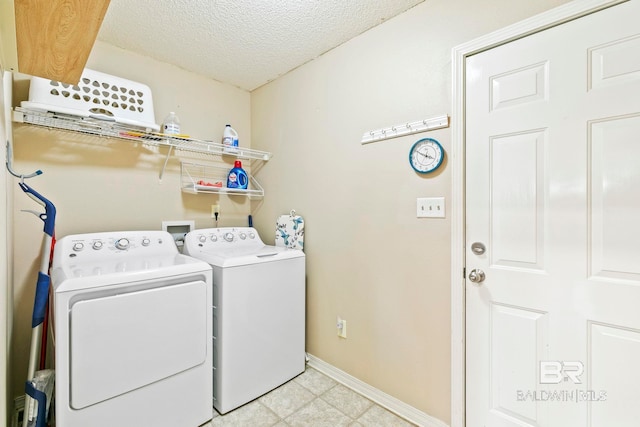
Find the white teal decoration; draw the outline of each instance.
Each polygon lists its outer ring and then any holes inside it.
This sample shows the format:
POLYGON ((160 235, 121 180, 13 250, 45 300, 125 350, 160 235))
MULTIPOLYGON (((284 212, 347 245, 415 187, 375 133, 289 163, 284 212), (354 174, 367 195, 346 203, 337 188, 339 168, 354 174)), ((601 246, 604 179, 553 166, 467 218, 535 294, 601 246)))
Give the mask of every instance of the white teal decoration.
POLYGON ((292 249, 304 250, 304 219, 300 216, 296 214, 295 210, 291 210, 290 214, 279 216, 276 222, 275 243, 276 246, 285 247, 292 249))

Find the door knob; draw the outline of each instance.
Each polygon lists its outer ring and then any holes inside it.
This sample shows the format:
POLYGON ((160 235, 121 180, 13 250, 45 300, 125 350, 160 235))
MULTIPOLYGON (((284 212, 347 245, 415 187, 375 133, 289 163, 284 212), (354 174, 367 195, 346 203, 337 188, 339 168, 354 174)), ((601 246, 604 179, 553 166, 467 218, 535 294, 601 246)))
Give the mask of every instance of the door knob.
POLYGON ((485 274, 482 270, 478 269, 474 269, 470 272, 468 277, 471 282, 475 283, 479 283, 483 282, 485 278, 485 274))

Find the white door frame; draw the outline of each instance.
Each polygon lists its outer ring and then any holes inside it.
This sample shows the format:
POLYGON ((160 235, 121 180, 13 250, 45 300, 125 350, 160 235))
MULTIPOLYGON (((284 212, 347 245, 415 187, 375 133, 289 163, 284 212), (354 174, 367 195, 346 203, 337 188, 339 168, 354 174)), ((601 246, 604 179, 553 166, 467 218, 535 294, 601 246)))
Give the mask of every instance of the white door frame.
POLYGON ((453 48, 452 53, 452 116, 451 120, 452 138, 450 160, 452 171, 452 211, 451 294, 451 427, 462 427, 466 426, 465 419, 465 282, 463 275, 465 264, 465 110, 465 62, 467 57, 523 37, 629 0, 575 0, 566 4, 453 48))
MULTIPOLYGON (((11 380, 9 363, 11 330, 13 323, 13 269, 12 264, 13 256, 12 252, 13 232, 12 222, 13 218, 13 203, 12 178, 3 165, 0 174, 0 360, 4 360, 0 364, 0 426, 5 420, 10 421, 12 414, 8 412, 12 407, 9 396, 9 387, 11 380)), ((11 109, 13 80, 11 72, 3 71, 0 65, 0 140, 2 140, 0 159, 6 164, 5 142, 13 141, 12 134, 11 109)))

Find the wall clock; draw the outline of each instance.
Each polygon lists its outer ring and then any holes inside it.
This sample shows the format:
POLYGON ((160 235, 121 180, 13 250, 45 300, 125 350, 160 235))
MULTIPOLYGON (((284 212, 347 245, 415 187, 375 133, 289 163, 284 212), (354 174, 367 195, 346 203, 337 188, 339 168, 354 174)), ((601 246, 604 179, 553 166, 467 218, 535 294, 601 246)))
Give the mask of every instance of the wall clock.
POLYGON ((442 163, 444 156, 444 151, 441 145, 437 140, 430 138, 423 138, 414 143, 409 152, 409 162, 414 170, 419 173, 424 174, 432 172, 439 168, 442 163))

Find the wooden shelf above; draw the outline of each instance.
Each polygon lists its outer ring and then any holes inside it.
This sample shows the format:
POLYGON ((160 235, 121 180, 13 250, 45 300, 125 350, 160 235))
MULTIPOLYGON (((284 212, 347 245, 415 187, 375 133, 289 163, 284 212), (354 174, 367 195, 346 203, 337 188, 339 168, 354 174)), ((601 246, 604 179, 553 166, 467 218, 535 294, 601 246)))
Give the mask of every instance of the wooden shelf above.
POLYGON ((2 43, 4 52, 3 65, 5 69, 71 84, 75 84, 79 81, 111 0, 52 0, 44 1, 22 0, 3 2, 3 26, 15 27, 15 39, 5 32, 2 43), (11 8, 6 3, 13 3, 15 21, 11 23, 5 22, 11 18, 6 14, 11 8))

